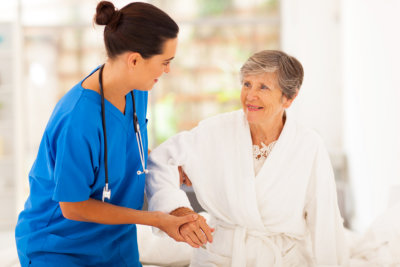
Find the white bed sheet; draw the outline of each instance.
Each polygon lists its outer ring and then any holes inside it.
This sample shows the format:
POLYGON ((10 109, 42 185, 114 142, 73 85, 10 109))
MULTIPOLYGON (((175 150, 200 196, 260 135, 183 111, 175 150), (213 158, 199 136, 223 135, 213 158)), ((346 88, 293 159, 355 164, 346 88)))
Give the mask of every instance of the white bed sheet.
MULTIPOLYGON (((347 230, 346 235, 350 249, 350 267, 400 267, 400 201, 376 219, 365 233, 360 234, 347 230)), ((179 267, 189 266, 193 248, 186 244, 176 242, 167 236, 159 236, 152 233, 152 228, 148 226, 137 225, 140 257, 141 261, 145 267, 156 267, 160 266, 179 267)), ((19 266, 14 240, 13 231, 8 231, 0 235, 3 246, 0 247, 0 265, 10 267, 19 266)), ((207 218, 207 214, 201 214, 207 218)))
POLYGON ((350 247, 350 267, 373 267, 377 266, 392 267, 400 267, 400 202, 398 202, 387 210, 380 216, 376 219, 365 233, 361 235, 356 235, 358 234, 348 232, 347 235, 350 247))
MULTIPOLYGON (((349 243, 350 251, 350 267, 400 267, 400 201, 376 219, 365 233, 360 234, 346 229, 346 236, 349 243)), ((167 236, 159 236, 152 233, 151 227, 145 226, 138 226, 138 240, 141 263, 153 266, 161 266, 180 267, 189 265, 192 252, 192 248, 184 243, 178 243, 167 236)), ((208 217, 206 213, 202 213, 203 216, 208 217)))

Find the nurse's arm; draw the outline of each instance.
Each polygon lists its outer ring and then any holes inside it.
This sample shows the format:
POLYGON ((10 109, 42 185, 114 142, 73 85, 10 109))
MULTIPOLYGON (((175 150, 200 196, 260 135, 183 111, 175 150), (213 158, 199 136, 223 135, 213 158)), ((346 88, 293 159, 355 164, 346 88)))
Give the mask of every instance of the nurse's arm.
POLYGON ((179 232, 180 226, 189 222, 196 221, 199 215, 195 214, 191 214, 183 217, 179 217, 156 211, 146 211, 136 210, 111 204, 90 198, 89 200, 78 202, 59 202, 62 213, 64 217, 71 220, 104 224, 139 224, 153 226, 158 228, 165 232, 176 241, 185 242, 185 240, 179 232))

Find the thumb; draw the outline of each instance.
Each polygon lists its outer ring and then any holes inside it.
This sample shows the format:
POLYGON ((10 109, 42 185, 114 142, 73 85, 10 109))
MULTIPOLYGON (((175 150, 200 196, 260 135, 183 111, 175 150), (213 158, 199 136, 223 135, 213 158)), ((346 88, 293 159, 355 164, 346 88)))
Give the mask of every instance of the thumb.
POLYGON ((185 216, 179 217, 179 224, 182 225, 186 223, 194 221, 198 219, 198 215, 196 214, 190 214, 185 216))

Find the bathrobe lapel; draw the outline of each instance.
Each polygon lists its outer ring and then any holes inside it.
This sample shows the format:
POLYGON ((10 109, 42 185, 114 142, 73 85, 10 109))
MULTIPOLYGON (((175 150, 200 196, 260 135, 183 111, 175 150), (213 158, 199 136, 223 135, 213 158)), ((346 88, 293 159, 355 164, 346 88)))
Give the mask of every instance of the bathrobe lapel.
POLYGON ((238 175, 236 178, 242 185, 246 208, 245 209, 248 224, 246 225, 250 228, 262 230, 263 226, 262 220, 257 202, 256 189, 256 182, 254 168, 252 145, 252 142, 249 125, 245 118, 245 114, 241 111, 240 116, 238 113, 238 123, 236 131, 240 133, 239 137, 241 141, 239 142, 240 146, 240 151, 238 156, 239 160, 235 163, 238 169, 238 175))

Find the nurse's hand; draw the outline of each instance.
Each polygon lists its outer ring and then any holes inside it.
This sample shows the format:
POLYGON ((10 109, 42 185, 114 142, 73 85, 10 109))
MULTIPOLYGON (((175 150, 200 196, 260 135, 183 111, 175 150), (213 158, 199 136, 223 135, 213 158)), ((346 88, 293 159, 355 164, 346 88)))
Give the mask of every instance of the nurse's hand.
POLYGON ((178 166, 178 168, 180 179, 180 185, 185 184, 187 186, 192 186, 192 184, 190 180, 186 174, 183 170, 181 166, 178 166))
POLYGON ((157 227, 166 233, 172 238, 176 241, 181 242, 186 242, 186 239, 180 234, 179 230, 181 226, 191 222, 193 222, 197 220, 199 216, 198 214, 190 214, 183 216, 180 217, 167 214, 163 213, 160 212, 160 216, 159 223, 157 227))
MULTIPOLYGON (((195 221, 186 223, 180 227, 180 233, 187 243, 193 247, 198 248, 204 245, 208 242, 207 241, 211 243, 213 239, 212 236, 212 232, 214 232, 214 229, 208 226, 204 217, 200 215, 198 215, 198 219, 195 221)), ((170 213, 171 215, 180 216, 187 216, 187 214, 198 214, 196 213, 187 207, 182 207, 175 210, 170 213)))

